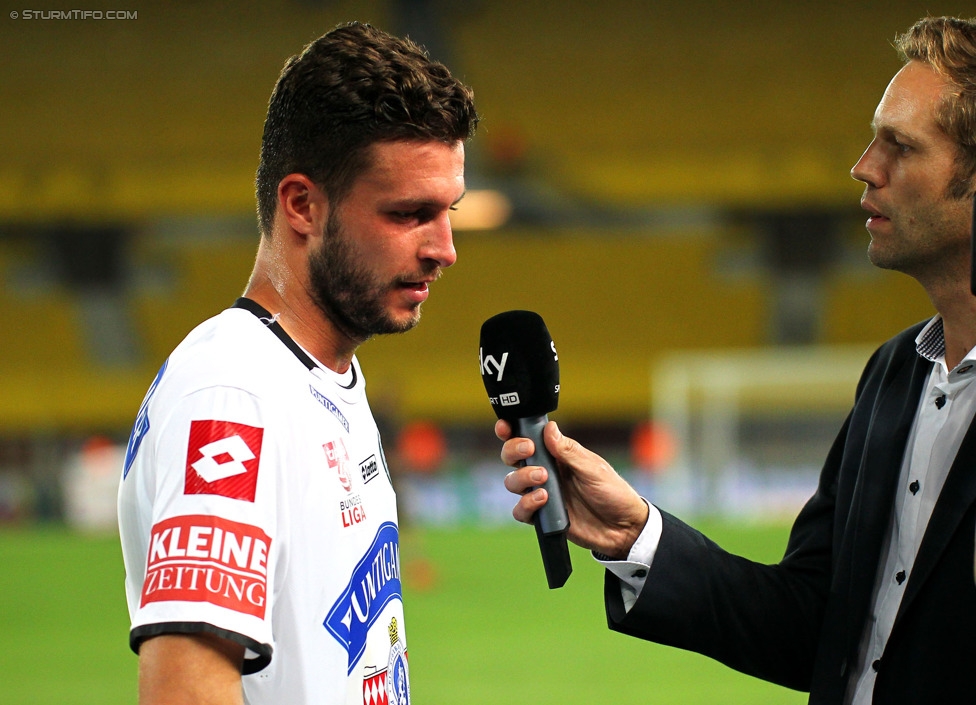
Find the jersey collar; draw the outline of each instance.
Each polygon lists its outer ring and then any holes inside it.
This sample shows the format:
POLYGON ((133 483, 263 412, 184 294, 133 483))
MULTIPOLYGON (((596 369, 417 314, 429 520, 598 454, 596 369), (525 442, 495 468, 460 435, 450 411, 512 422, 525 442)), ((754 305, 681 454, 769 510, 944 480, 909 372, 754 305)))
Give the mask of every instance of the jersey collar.
MULTIPOLYGON (((272 331, 288 349, 311 371, 319 370, 319 365, 298 345, 280 325, 277 320, 277 316, 273 315, 258 303, 246 297, 240 297, 234 303, 232 307, 247 310, 257 317, 267 328, 272 331)), ((355 388, 357 381, 356 365, 351 365, 352 378, 345 388, 349 389, 355 388)))

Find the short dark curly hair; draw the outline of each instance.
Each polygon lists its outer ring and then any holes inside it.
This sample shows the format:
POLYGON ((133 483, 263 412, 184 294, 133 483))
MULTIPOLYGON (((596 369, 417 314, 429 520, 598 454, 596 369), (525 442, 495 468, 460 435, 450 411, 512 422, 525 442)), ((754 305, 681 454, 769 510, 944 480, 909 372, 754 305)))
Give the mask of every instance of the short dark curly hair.
POLYGON ((408 39, 395 37, 367 24, 353 22, 339 26, 314 41, 285 63, 269 102, 256 178, 256 195, 259 226, 264 237, 271 237, 279 181, 290 173, 303 173, 324 190, 332 205, 342 201, 358 175, 368 166, 369 147, 376 142, 417 139, 451 143, 472 137, 478 121, 471 89, 455 79, 444 65, 429 58, 424 50, 408 39))

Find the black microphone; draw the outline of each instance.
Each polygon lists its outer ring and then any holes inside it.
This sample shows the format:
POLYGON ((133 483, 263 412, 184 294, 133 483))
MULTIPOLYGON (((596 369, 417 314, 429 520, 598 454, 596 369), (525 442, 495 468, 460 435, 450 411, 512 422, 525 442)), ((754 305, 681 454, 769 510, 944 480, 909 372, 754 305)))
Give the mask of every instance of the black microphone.
POLYGON ((480 365, 482 378, 492 407, 498 418, 510 422, 515 436, 531 439, 535 445, 535 454, 520 464, 546 467, 549 477, 541 486, 548 491, 548 501, 533 517, 548 584, 550 589, 562 587, 573 570, 566 536, 570 523, 562 498, 555 461, 543 442, 542 431, 548 421, 547 414, 557 408, 559 392, 559 366, 555 345, 542 318, 534 312, 515 310, 499 314, 485 321, 481 328, 480 343, 480 365))

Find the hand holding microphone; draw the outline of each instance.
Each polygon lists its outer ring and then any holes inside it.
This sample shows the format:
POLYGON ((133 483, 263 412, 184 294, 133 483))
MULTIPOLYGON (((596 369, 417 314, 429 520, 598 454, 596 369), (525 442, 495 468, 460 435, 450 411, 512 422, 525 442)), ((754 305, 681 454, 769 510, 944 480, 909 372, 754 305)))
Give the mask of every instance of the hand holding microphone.
POLYGON ((482 325, 480 343, 480 363, 482 378, 492 406, 497 416, 510 424, 514 435, 532 440, 535 446, 535 454, 521 462, 520 466, 530 465, 545 467, 549 475, 543 485, 548 494, 548 501, 533 516, 549 588, 558 588, 565 584, 572 570, 566 534, 569 528, 569 519, 563 502, 555 463, 543 440, 543 431, 548 421, 547 414, 557 408, 559 389, 558 357, 554 343, 541 317, 530 311, 509 311, 490 318, 482 325))
POLYGON ((566 539, 607 556, 624 559, 648 520, 649 506, 640 496, 603 458, 559 433, 554 424, 546 434, 547 414, 557 408, 559 389, 558 355, 545 324, 537 314, 526 311, 509 311, 487 320, 482 327, 480 357, 482 377, 496 416, 511 426, 511 436, 533 440, 533 455, 525 455, 514 442, 506 442, 502 451, 503 462, 516 468, 542 466, 548 476, 542 485, 532 480, 528 471, 516 470, 505 478, 506 489, 521 496, 515 515, 520 521, 530 519, 535 524, 550 589, 563 585, 572 570, 566 539), (544 501, 530 491, 538 487, 544 488, 548 496, 544 501), (563 468, 565 484, 560 484, 558 467, 563 468), (550 446, 545 445, 544 435, 549 436, 550 446))

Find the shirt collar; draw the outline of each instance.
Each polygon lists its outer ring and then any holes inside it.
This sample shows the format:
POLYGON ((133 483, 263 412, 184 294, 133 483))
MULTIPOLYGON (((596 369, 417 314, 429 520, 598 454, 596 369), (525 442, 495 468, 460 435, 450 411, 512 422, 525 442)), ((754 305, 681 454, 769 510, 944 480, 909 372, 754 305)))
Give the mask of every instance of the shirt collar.
POLYGON ((917 353, 922 357, 936 364, 937 368, 941 368, 948 377, 949 382, 961 377, 967 378, 971 377, 976 369, 976 347, 969 352, 953 371, 948 370, 945 365, 945 355, 946 349, 943 320, 940 315, 936 315, 922 330, 915 340, 917 353))
POLYGON ((932 362, 943 362, 946 351, 943 320, 939 314, 932 318, 915 339, 917 353, 924 358, 932 362))

